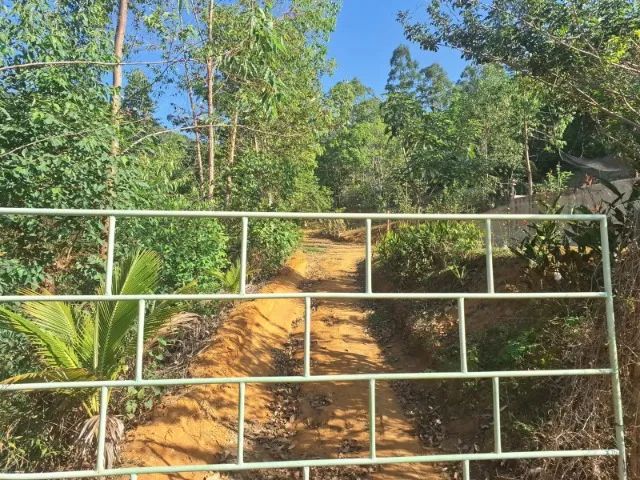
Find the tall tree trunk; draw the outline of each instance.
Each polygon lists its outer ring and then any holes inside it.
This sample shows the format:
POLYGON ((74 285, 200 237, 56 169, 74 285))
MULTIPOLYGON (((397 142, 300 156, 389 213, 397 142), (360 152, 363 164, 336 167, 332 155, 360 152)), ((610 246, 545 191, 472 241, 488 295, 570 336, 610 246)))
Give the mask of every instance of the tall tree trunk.
MULTIPOLYGON (((215 175, 215 132, 213 124, 214 107, 213 98, 214 74, 214 61, 213 57, 210 53, 207 58, 207 101, 208 123, 208 169, 207 192, 207 199, 213 200, 215 175)), ((208 11, 208 46, 210 50, 213 45, 213 24, 215 0, 210 0, 208 11)))
MULTIPOLYGON (((118 6, 118 12, 116 28, 114 39, 114 59, 115 63, 112 74, 112 86, 113 90, 111 103, 112 123, 114 130, 110 148, 111 158, 106 174, 106 190, 108 199, 109 207, 114 207, 114 201, 116 196, 115 185, 115 181, 117 173, 117 157, 119 154, 120 148, 118 136, 120 123, 119 118, 121 106, 122 68, 121 62, 122 62, 126 29, 128 14, 128 0, 120 0, 118 6)), ((106 217, 103 222, 104 236, 105 239, 101 246, 100 252, 105 258, 108 250, 108 220, 106 217)))
POLYGON ((528 194, 531 198, 534 193, 532 171, 529 149, 529 139, 528 122, 525 118, 523 128, 523 152, 525 167, 527 173, 528 189, 528 194))
POLYGON ((185 57, 185 83, 187 87, 187 93, 191 111, 194 130, 195 142, 196 169, 198 181, 199 191, 202 195, 204 191, 204 176, 201 143, 199 128, 199 124, 195 105, 192 81, 191 80, 188 64, 188 61, 185 57))
POLYGON ((117 23, 114 40, 114 60, 116 63, 113 69, 112 78, 113 95, 112 96, 112 119, 114 127, 114 134, 111 146, 112 162, 109 174, 109 181, 110 193, 113 194, 113 183, 115 179, 115 158, 119 153, 119 147, 118 132, 120 123, 119 118, 122 100, 121 98, 122 78, 122 62, 126 29, 128 14, 128 0, 120 0, 119 2, 117 23))
POLYGON ((232 120, 230 133, 228 151, 228 165, 227 184, 226 205, 228 209, 231 205, 233 184, 232 174, 231 170, 235 162, 236 147, 239 113, 237 108, 236 108, 232 117, 232 120))

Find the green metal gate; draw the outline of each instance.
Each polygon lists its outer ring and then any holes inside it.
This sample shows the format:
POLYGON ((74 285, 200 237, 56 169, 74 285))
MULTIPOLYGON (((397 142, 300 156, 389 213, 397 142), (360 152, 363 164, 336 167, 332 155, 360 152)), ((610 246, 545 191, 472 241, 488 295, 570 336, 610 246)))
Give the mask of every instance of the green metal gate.
POLYGON ((462 466, 464 480, 470 480, 470 462, 481 461, 572 457, 618 456, 618 480, 627 479, 622 405, 617 354, 611 269, 606 215, 404 214, 353 214, 313 213, 106 210, 79 210, 0 208, 0 215, 48 216, 53 217, 75 216, 108 218, 108 247, 106 267, 106 287, 104 295, 60 295, 42 296, 14 295, 0 296, 0 302, 53 301, 92 302, 104 300, 129 300, 139 302, 139 312, 135 380, 58 382, 0 385, 0 394, 7 395, 17 391, 93 388, 100 389, 100 409, 96 466, 93 470, 20 473, 0 472, 0 480, 54 479, 127 476, 134 480, 140 474, 194 472, 227 472, 281 468, 302 470, 304 479, 310 478, 310 467, 439 462, 459 462, 462 466), (143 369, 143 338, 145 302, 157 300, 247 300, 268 298, 281 299, 303 299, 305 303, 304 372, 301 376, 226 378, 199 378, 145 379, 143 369), (460 371, 450 372, 313 375, 311 361, 311 299, 341 299, 382 300, 456 299, 458 303, 460 347, 460 371), (237 462, 229 464, 154 466, 147 467, 105 468, 105 443, 109 388, 193 385, 204 384, 234 384, 238 386, 238 421, 237 462), (505 300, 549 298, 601 299, 605 302, 609 360, 609 367, 586 369, 493 371, 469 371, 467 364, 465 321, 465 299, 505 300), (241 286, 239 294, 172 294, 116 295, 111 293, 114 262, 116 219, 125 217, 204 218, 238 218, 242 224, 241 253, 241 286), (328 382, 337 381, 361 382, 369 390, 370 455, 359 458, 344 458, 258 462, 244 462, 245 388, 247 384, 328 382), (376 382, 404 380, 431 380, 435 379, 491 379, 493 387, 493 405, 494 451, 485 453, 469 453, 395 457, 379 457, 376 453, 376 382), (248 293, 246 289, 248 230, 250 220, 265 218, 296 219, 344 219, 363 222, 366 228, 366 271, 364 291, 360 293, 307 292, 303 293, 248 293), (589 376, 602 375, 611 376, 615 435, 615 445, 608 449, 543 451, 503 451, 501 439, 500 381, 504 378, 563 376, 589 376), (487 293, 375 293, 372 284, 372 224, 373 220, 427 221, 444 220, 484 221, 486 232, 487 293), (598 222, 600 229, 604 291, 588 292, 495 293, 493 274, 492 221, 569 221, 598 222))

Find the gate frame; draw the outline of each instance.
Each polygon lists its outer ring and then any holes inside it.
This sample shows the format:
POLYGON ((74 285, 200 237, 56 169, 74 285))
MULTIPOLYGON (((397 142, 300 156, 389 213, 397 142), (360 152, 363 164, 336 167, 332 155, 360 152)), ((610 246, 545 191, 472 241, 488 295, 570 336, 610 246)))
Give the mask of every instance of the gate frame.
POLYGON ((126 300, 137 301, 139 306, 134 380, 38 382, 0 385, 0 395, 7 392, 77 388, 95 388, 100 390, 100 403, 96 468, 92 470, 32 473, 0 473, 0 480, 29 480, 127 476, 133 479, 142 474, 165 474, 189 472, 226 472, 281 468, 302 470, 304 479, 310 479, 310 468, 315 467, 412 463, 462 463, 463 480, 470 480, 470 462, 478 461, 605 456, 618 456, 617 478, 627 480, 623 413, 615 327, 614 302, 607 220, 604 214, 425 214, 246 212, 129 210, 54 209, 42 208, 5 208, 0 208, 0 216, 95 217, 108 218, 108 240, 106 266, 105 295, 0 295, 0 303, 19 303, 29 301, 54 301, 85 302, 126 300), (252 300, 256 299, 303 299, 305 305, 303 375, 259 377, 149 379, 143 377, 143 337, 145 309, 147 301, 162 300, 202 301, 207 300, 252 300), (409 300, 432 299, 457 299, 460 345, 460 372, 311 375, 311 299, 390 299, 409 300), (105 468, 105 443, 109 388, 205 385, 238 384, 238 425, 237 462, 230 464, 193 465, 105 468), (548 298, 581 299, 602 298, 605 302, 609 368, 544 370, 485 371, 468 371, 464 299, 544 299, 548 298), (112 293, 116 224, 116 219, 121 217, 202 218, 241 218, 241 278, 239 294, 164 294, 116 295, 112 293), (251 462, 244 462, 245 389, 248 384, 331 382, 338 381, 360 381, 369 385, 369 457, 355 458, 251 462), (377 381, 417 380, 444 380, 448 379, 491 379, 493 396, 494 451, 485 453, 440 454, 397 457, 377 457, 375 418, 377 381), (247 260, 249 219, 276 219, 307 220, 336 219, 364 221, 366 230, 365 247, 365 288, 363 293, 313 292, 293 293, 247 293, 247 260), (536 378, 552 376, 590 376, 607 375, 611 376, 616 448, 609 449, 506 452, 501 448, 500 378, 536 378), (372 279, 372 220, 429 221, 484 221, 487 293, 374 293, 372 279), (493 272, 492 223, 494 221, 578 221, 599 223, 604 283, 604 292, 588 292, 495 293, 493 272))

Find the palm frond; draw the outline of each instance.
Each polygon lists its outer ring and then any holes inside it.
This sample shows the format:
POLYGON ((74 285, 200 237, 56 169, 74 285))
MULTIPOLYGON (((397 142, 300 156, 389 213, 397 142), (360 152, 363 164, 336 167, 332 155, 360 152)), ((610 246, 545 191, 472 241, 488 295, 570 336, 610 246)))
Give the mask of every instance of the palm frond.
MULTIPOLYGON (((98 303, 96 323, 98 330, 99 346, 98 351, 97 370, 103 374, 107 373, 108 366, 119 362, 119 358, 123 352, 123 340, 134 324, 137 317, 138 301, 104 301, 98 303)), ((116 269, 113 282, 114 293, 123 295, 148 293, 152 292, 158 281, 160 268, 160 259, 156 253, 149 251, 140 251, 127 259, 122 267, 116 269)))
POLYGON ((95 367, 94 363, 95 357, 95 342, 96 338, 95 333, 95 328, 96 324, 94 315, 84 314, 79 320, 77 326, 77 332, 76 341, 74 348, 82 364, 87 368, 93 370, 95 367))
POLYGON ((55 368, 35 372, 25 373, 8 378, 0 382, 0 384, 33 383, 41 383, 59 381, 89 381, 96 380, 95 376, 89 371, 83 368, 69 368, 65 369, 55 368))
MULTIPOLYGON (((42 328, 55 335, 61 338, 65 338, 70 343, 75 341, 76 337, 76 324, 73 310, 70 305, 63 302, 43 302, 27 302, 23 305, 22 310, 31 320, 42 328)), ((38 293, 32 290, 23 290, 21 293, 25 295, 37 295, 38 293)), ((51 295, 48 291, 44 295, 51 295)))
MULTIPOLYGON (((144 338, 145 342, 155 338, 161 333, 168 333, 172 330, 180 325, 193 320, 193 314, 184 314, 184 306, 174 301, 164 300, 155 303, 145 315, 144 324, 144 338)), ((196 292, 196 281, 187 284, 174 292, 177 294, 188 294, 196 292)), ((126 348, 126 354, 131 355, 135 353, 136 343, 132 341, 126 348)))
POLYGON ((23 316, 4 307, 0 307, 0 329, 4 329, 24 334, 27 338, 45 364, 51 367, 59 367, 65 369, 71 369, 80 367, 80 363, 72 344, 66 342, 52 333, 42 328, 34 322, 23 317, 23 316))
POLYGON ((241 277, 241 263, 239 259, 224 272, 216 271, 211 272, 211 275, 218 280, 221 285, 225 293, 237 293, 240 291, 241 277))
MULTIPOLYGON (((107 468, 111 468, 117 460, 118 454, 118 445, 124 437, 124 425, 122 421, 116 417, 112 416, 107 416, 105 439, 105 462, 107 468)), ((98 435, 99 421, 99 417, 95 415, 84 421, 76 441, 82 446, 83 450, 89 449, 94 450, 94 446, 98 435)))

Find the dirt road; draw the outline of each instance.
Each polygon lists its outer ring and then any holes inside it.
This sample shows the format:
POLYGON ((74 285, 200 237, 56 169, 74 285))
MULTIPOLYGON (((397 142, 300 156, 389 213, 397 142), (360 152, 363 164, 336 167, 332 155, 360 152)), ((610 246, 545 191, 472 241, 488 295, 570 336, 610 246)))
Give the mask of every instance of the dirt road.
MULTIPOLYGON (((295 438, 296 452, 301 456, 317 458, 345 457, 366 455, 369 449, 368 384, 361 382, 306 384, 301 389, 301 413, 295 438)), ((367 330, 369 310, 359 301, 328 300, 319 302, 312 316, 312 345, 311 364, 312 374, 380 373, 391 370, 386 366, 381 350, 367 330)), ((337 243, 322 239, 307 238, 306 247, 320 251, 310 257, 311 290, 320 291, 349 292, 364 291, 364 282, 358 270, 364 258, 364 246, 360 243, 337 243)), ((413 427, 403 414, 393 391, 388 382, 376 382, 376 431, 377 455, 381 457, 427 454, 415 436, 413 427)), ((427 480, 444 478, 433 465, 414 465, 385 466, 370 474, 373 479, 413 479, 427 480)))
MULTIPOLYGON (((164 400, 149 422, 130 433, 124 456, 126 464, 163 465, 234 461, 237 412, 237 387, 230 386, 190 387, 164 400)), ((368 383, 360 382, 305 384, 294 390, 296 398, 286 400, 296 405, 286 427, 289 431, 286 453, 271 459, 338 458, 369 455, 368 383)), ((303 303, 295 300, 249 302, 236 308, 219 331, 211 347, 195 360, 190 372, 194 376, 226 376, 265 375, 278 373, 273 354, 301 336, 303 303)), ((360 301, 324 300, 313 304, 311 369, 313 374, 364 373, 389 371, 379 347, 367 329, 369 310, 360 301)), ((362 243, 339 242, 308 236, 304 246, 305 254, 297 253, 283 273, 266 287, 266 291, 362 291, 363 285, 359 267, 365 255, 362 243)), ((377 382, 376 396, 377 406, 377 456, 403 456, 429 453, 422 446, 388 382, 377 382)), ((444 476, 435 465, 420 464, 388 466, 354 472, 334 470, 331 478, 350 478, 443 480, 444 476)), ((246 409, 247 432, 260 431, 275 414, 273 388, 248 385, 246 409)), ((270 459, 270 453, 258 445, 248 445, 246 461, 270 459)), ((201 473, 168 476, 152 475, 141 477, 147 479, 207 479, 208 475, 201 473)), ((302 354, 297 341, 292 356, 300 361, 302 354)), ((255 472, 242 478, 270 478, 255 472)), ((321 472, 312 470, 312 478, 324 478, 321 472)))

